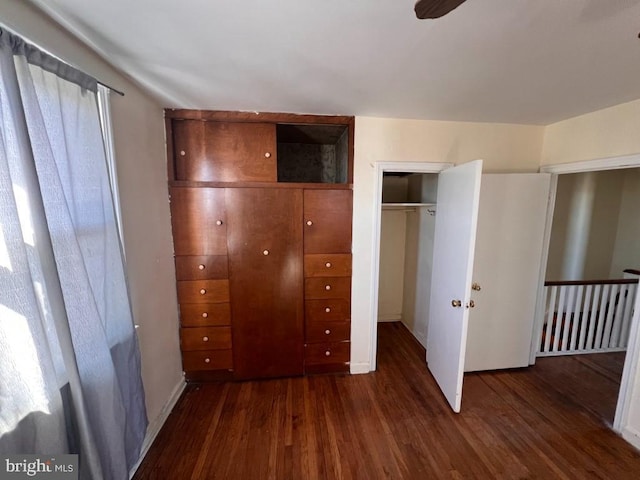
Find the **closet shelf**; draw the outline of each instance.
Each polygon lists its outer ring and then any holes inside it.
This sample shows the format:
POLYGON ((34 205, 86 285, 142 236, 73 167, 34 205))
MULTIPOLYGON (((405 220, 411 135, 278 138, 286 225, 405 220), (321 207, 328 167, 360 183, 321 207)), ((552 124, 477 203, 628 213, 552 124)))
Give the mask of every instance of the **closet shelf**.
POLYGON ((382 203, 382 210, 400 210, 408 208, 428 208, 430 207, 435 209, 436 205, 435 203, 382 203))

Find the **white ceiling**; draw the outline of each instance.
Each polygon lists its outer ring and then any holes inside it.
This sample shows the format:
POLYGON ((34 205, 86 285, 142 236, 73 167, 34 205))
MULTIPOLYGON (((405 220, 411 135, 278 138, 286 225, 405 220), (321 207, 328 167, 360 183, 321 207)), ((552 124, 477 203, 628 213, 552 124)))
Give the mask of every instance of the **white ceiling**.
POLYGON ((469 0, 449 15, 437 20, 416 20, 410 0, 32 0, 104 55, 113 64, 148 89, 168 107, 333 114, 535 124, 546 124, 598 109, 640 98, 640 0, 469 0))

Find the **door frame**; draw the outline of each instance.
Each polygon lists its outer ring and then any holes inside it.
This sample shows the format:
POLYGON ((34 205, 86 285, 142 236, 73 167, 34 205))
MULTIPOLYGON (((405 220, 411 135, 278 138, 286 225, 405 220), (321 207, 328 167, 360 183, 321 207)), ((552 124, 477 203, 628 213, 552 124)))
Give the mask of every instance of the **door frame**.
MULTIPOLYGON (((558 175, 565 174, 636 168, 640 168, 640 154, 611 157, 552 165, 542 166, 539 172, 552 174, 552 180, 549 205, 547 215, 543 261, 538 289, 536 315, 532 340, 530 364, 535 364, 538 340, 541 333, 543 318, 541 311, 543 307, 544 287, 554 209, 556 196, 558 175)), ((627 424, 633 395, 636 385, 636 381, 640 359, 640 290, 639 288, 634 306, 634 314, 631 321, 629 338, 613 425, 613 429, 624 436, 629 441, 639 448, 637 441, 637 432, 625 432, 627 424)))
POLYGON ((396 162, 382 161, 373 163, 375 179, 373 192, 374 198, 374 203, 373 248, 371 262, 372 266, 371 289, 371 306, 370 310, 371 314, 370 323, 371 330, 370 349, 370 371, 375 371, 377 368, 377 335, 378 313, 379 289, 380 255, 381 221, 382 193, 383 176, 384 172, 430 173, 437 174, 455 165, 451 163, 417 162, 396 162))

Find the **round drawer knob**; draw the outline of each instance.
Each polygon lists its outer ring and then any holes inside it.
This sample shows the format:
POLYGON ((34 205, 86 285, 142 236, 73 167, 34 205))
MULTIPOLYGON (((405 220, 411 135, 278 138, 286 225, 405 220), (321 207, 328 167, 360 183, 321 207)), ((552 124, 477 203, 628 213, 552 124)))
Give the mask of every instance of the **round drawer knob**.
POLYGON ((202 295, 206 294, 206 290, 204 289, 200 289, 199 293, 202 295))
POLYGON ((207 342, 209 341, 209 337, 207 336, 203 336, 202 339, 203 342, 207 342))
POLYGON ((199 270, 203 270, 205 269, 205 265, 203 264, 199 264, 198 267, 199 270))
POLYGON ((313 224, 314 223, 310 220, 309 219, 306 223, 308 226, 312 226, 313 224))
POLYGON ((208 317, 208 313, 207 312, 203 312, 201 316, 204 318, 207 318, 208 317))
POLYGON ((264 156, 265 158, 269 158, 271 157, 271 153, 269 152, 265 152, 264 156))
POLYGON ((180 153, 181 156, 185 156, 186 154, 187 153, 183 150, 181 150, 180 153))
POLYGON ((328 349, 326 352, 325 350, 325 356, 327 356, 327 357, 331 355, 331 353, 328 349))
POLYGON ((328 261, 325 265, 326 268, 331 268, 332 266, 333 265, 329 262, 328 261))
POLYGON ((327 307, 326 306, 325 311, 326 313, 330 313, 331 312, 331 308, 327 307))
POLYGON ((325 285, 325 290, 327 291, 331 290, 331 286, 329 285, 325 285))
POLYGON ((216 222, 216 226, 217 225, 219 226, 223 224, 222 220, 217 220, 216 222))
POLYGON ((262 252, 264 256, 270 255, 268 254, 270 253, 269 250, 265 250, 262 252))
POLYGON ((324 331, 325 335, 329 335, 331 332, 331 330, 329 329, 327 329, 324 331))
POLYGON ((208 364, 211 361, 210 358, 208 358, 208 357, 204 359, 204 362, 208 364))

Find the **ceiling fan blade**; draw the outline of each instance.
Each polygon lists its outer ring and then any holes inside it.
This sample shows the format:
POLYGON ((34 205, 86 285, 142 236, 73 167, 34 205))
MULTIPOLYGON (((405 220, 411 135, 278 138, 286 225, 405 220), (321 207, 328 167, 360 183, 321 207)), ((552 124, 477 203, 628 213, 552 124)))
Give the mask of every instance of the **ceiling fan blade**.
POLYGON ((467 0, 418 0, 415 5, 415 12, 418 19, 433 19, 442 17, 453 10, 466 1, 467 0))

